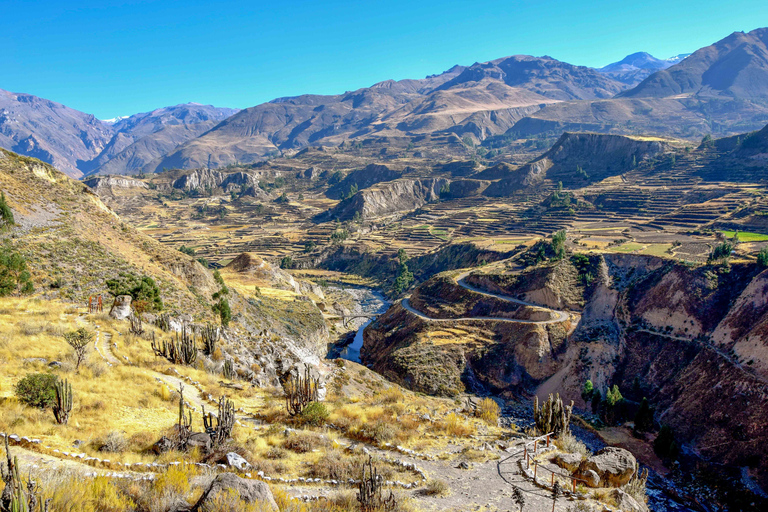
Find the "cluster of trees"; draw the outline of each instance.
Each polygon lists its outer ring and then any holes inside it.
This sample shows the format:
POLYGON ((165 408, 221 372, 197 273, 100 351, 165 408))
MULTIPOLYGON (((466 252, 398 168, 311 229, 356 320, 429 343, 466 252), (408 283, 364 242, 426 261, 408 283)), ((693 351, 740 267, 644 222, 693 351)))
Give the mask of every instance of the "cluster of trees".
POLYGON ((11 295, 30 294, 35 290, 31 280, 31 275, 27 267, 26 259, 19 253, 13 250, 12 246, 6 243, 0 247, 0 297, 11 295))
POLYGON ((723 242, 712 249, 709 255, 708 259, 708 263, 721 263, 725 262, 729 259, 734 248, 733 243, 729 242, 723 242))
POLYGON ((227 327, 231 319, 231 309, 227 297, 229 293, 229 290, 219 272, 216 269, 213 274, 214 279, 220 287, 219 291, 213 294, 212 298, 217 301, 212 307, 213 311, 219 314, 221 323, 222 326, 227 327))
POLYGON ((109 293, 115 297, 122 295, 127 295, 131 296, 134 309, 146 311, 159 311, 163 309, 163 304, 157 283, 150 277, 145 275, 140 277, 132 273, 126 272, 121 272, 117 278, 107 280, 106 285, 109 293))
POLYGON ((414 281, 414 276, 409 270, 407 264, 408 257, 404 249, 399 249, 397 255, 399 264, 397 276, 394 282, 393 289, 396 294, 400 294, 409 288, 414 281))

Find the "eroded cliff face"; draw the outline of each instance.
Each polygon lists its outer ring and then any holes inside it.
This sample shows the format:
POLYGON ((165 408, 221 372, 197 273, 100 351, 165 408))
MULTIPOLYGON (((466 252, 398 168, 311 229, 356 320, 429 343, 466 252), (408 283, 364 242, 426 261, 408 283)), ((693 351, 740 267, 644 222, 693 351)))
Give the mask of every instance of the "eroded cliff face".
POLYGON ((364 342, 361 358, 377 371, 410 388, 427 393, 449 396, 467 390, 491 389, 501 394, 523 391, 554 374, 558 368, 557 355, 564 349, 566 337, 577 322, 573 319, 551 323, 530 323, 553 321, 553 315, 549 311, 507 302, 462 288, 448 275, 439 275, 417 288, 409 299, 409 305, 430 318, 443 318, 437 322, 427 320, 407 310, 398 302, 364 331, 364 342), (527 321, 519 322, 485 320, 475 317, 498 317, 527 321), (450 320, 460 317, 464 320, 450 320))
MULTIPOLYGON (((543 395, 554 391, 584 407, 580 389, 588 378, 603 395, 609 386, 618 385, 626 398, 637 402, 646 396, 654 408, 656 422, 670 424, 679 440, 710 461, 748 468, 764 488, 768 487, 768 271, 753 264, 691 267, 651 256, 605 254, 589 256, 589 264, 577 268, 571 260, 530 268, 522 273, 471 275, 465 280, 477 288, 518 297, 556 309, 568 309, 574 312, 569 322, 542 325, 505 323, 482 320, 435 323, 418 318, 398 304, 366 329, 363 356, 377 371, 423 392, 446 394, 444 390, 469 389, 479 383, 501 394, 525 391, 543 395)), ((474 296, 465 289, 452 289, 440 275, 415 289, 411 305, 435 318, 497 312, 506 305, 474 296)), ((509 306, 506 313, 513 318, 519 313, 509 306)))
POLYGON ((342 221, 351 219, 357 214, 363 219, 370 219, 398 212, 411 211, 429 202, 439 199, 441 190, 449 187, 449 180, 442 178, 426 178, 424 179, 401 179, 377 184, 370 188, 360 191, 349 199, 342 201, 330 210, 318 216, 317 220, 322 222, 335 219, 342 221))

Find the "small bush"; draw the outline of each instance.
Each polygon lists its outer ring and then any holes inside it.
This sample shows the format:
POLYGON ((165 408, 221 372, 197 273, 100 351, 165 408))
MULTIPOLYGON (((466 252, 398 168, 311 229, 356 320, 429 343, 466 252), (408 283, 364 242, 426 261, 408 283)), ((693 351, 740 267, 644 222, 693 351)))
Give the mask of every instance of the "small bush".
POLYGON ((492 398, 484 398, 477 406, 476 414, 487 423, 494 426, 498 425, 499 412, 500 412, 498 405, 492 398))
POLYGON ((459 436, 466 436, 474 433, 476 429, 471 425, 469 425, 460 418, 460 416, 455 413, 451 413, 443 420, 437 423, 437 428, 440 430, 450 435, 459 436))
POLYGON ((122 433, 116 431, 112 431, 105 437, 99 450, 101 451, 113 453, 123 453, 128 447, 128 442, 125 438, 122 433))
POLYGON ((284 441, 284 448, 295 452, 296 453, 306 453, 318 448, 324 444, 323 440, 318 436, 307 433, 293 433, 284 441))
POLYGON ((377 403, 384 403, 389 404, 394 403, 401 402, 405 399, 403 392, 399 389, 395 387, 391 387, 387 389, 376 394, 375 397, 377 403))
POLYGON ((58 379, 55 375, 47 373, 36 373, 26 375, 16 384, 15 393, 18 399, 23 403, 34 407, 45 408, 53 406, 55 402, 55 385, 58 379))
POLYGON ((427 483, 423 490, 424 494, 431 496, 446 496, 449 492, 449 487, 445 481, 437 479, 430 479, 427 483))
POLYGON ((585 457, 591 454, 590 450, 586 446, 586 445, 577 439, 570 433, 561 434, 555 441, 555 445, 564 452, 571 453, 578 453, 585 457))
POLYGON ((323 426, 329 417, 329 412, 325 404, 318 402, 310 402, 302 411, 300 414, 300 419, 302 423, 314 426, 323 426))

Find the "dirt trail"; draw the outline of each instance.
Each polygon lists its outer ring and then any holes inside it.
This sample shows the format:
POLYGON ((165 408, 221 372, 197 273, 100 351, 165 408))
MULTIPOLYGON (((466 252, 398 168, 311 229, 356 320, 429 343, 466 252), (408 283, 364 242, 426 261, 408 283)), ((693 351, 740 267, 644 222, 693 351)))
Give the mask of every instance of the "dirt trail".
POLYGON ((466 283, 465 278, 469 275, 470 271, 466 271, 456 277, 456 281, 459 286, 475 293, 499 299, 508 302, 536 308, 548 311, 555 314, 557 317, 547 320, 533 320, 513 319, 502 317, 487 317, 483 316, 450 318, 432 318, 417 310, 410 305, 408 298, 405 298, 400 302, 404 309, 427 321, 438 322, 472 321, 477 320, 526 324, 545 325, 564 322, 569 319, 569 314, 564 311, 555 310, 515 298, 511 296, 484 291, 466 283))

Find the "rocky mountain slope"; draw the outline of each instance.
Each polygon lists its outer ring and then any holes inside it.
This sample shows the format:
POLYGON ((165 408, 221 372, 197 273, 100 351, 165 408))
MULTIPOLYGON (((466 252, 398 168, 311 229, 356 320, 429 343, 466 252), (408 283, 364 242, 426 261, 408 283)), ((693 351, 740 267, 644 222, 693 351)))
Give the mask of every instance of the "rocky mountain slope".
POLYGON ((638 52, 629 55, 617 62, 609 64, 598 70, 614 79, 631 86, 635 86, 650 75, 656 71, 668 68, 686 58, 690 54, 683 54, 667 59, 658 59, 646 52, 638 52))
POLYGON ((37 158, 53 165, 68 175, 76 178, 82 176, 81 164, 95 158, 106 147, 113 135, 113 129, 100 121, 92 115, 83 113, 55 102, 27 94, 16 93, 0 90, 0 146, 14 152, 37 158))
POLYGON ((768 28, 754 30, 748 33, 736 32, 712 45, 698 50, 681 62, 670 68, 656 72, 633 89, 622 93, 621 96, 635 98, 648 97, 661 98, 681 95, 702 98, 712 97, 735 98, 758 101, 768 101, 768 28))
MULTIPOLYGON (((626 398, 638 402, 645 396, 655 406, 657 422, 671 425, 677 437, 710 461, 747 468, 764 486, 768 481, 765 447, 768 434, 763 414, 768 403, 768 337, 766 333, 766 269, 755 264, 708 265, 692 268, 653 257, 603 254, 589 256, 587 265, 573 258, 512 272, 484 269, 467 278, 469 284, 489 292, 508 294, 552 308, 572 308, 571 324, 558 331, 522 323, 509 325, 481 319, 451 323, 428 322, 396 304, 366 330, 363 354, 376 369, 412 388, 434 393, 483 385, 497 392, 514 389, 545 394, 556 390, 580 404, 582 385, 589 378, 604 396, 607 388, 617 384, 626 398)), ((488 309, 476 309, 474 299, 448 279, 435 277, 415 290, 411 302, 433 317, 488 316, 488 309)))
POLYGON ((143 171, 153 160, 165 155, 181 144, 209 130, 220 121, 233 114, 236 110, 189 103, 122 118, 114 123, 105 123, 88 114, 67 107, 55 102, 28 94, 19 94, 0 90, 0 147, 50 163, 71 177, 78 178, 86 174, 130 174, 143 171))

